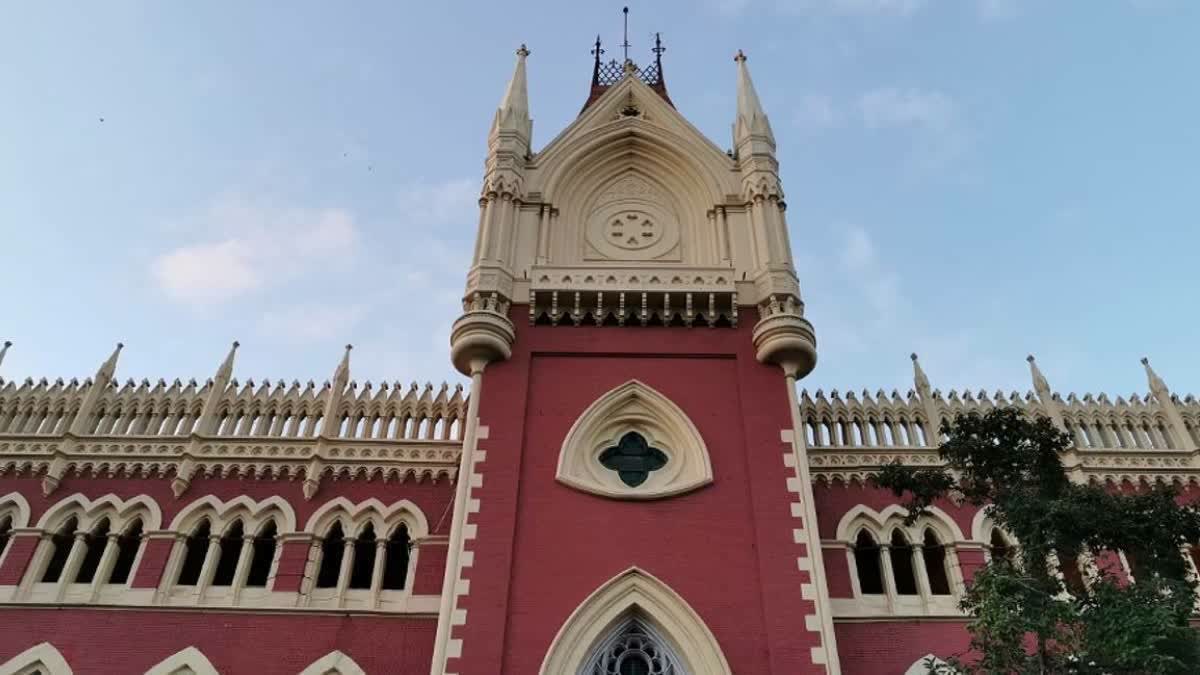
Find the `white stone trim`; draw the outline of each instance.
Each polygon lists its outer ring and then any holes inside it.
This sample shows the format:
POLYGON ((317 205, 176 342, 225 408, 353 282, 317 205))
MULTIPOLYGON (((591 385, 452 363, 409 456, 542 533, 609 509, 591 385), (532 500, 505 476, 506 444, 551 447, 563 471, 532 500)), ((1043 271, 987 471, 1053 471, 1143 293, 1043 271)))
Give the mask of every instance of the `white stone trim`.
POLYGON ((43 642, 22 652, 0 665, 0 675, 32 675, 46 670, 45 675, 73 675, 73 671, 59 651, 48 642, 43 642))
POLYGON ((170 656, 146 671, 145 675, 220 675, 219 673, 203 653, 194 646, 190 646, 170 656))
POLYGON ((11 526, 13 529, 26 527, 28 525, 31 513, 30 507, 25 497, 17 492, 11 492, 0 497, 0 519, 11 514, 12 520, 11 526))
POLYGON ((299 675, 366 675, 365 671, 348 655, 339 650, 334 650, 316 661, 299 673, 299 675))
POLYGON ((257 501, 245 495, 240 495, 226 502, 213 495, 207 495, 197 499, 179 511, 171 522, 169 530, 182 533, 190 533, 200 521, 206 517, 210 519, 212 532, 216 534, 221 533, 236 520, 242 520, 244 532, 255 535, 269 520, 275 519, 278 535, 296 532, 296 516, 293 508, 282 496, 274 495, 261 501, 257 501))
MULTIPOLYGON (((463 647, 463 638, 454 636, 456 627, 464 626, 467 622, 467 610, 458 608, 459 599, 470 593, 470 579, 463 579, 463 569, 474 565, 474 553, 471 543, 478 537, 478 524, 471 522, 480 509, 482 500, 474 496, 474 490, 483 485, 483 476, 478 470, 479 464, 487 459, 487 451, 477 447, 472 456, 471 470, 466 490, 466 499, 461 552, 457 559, 457 567, 451 592, 450 636, 447 642, 446 659, 461 658, 463 647)), ((476 431, 475 441, 487 440, 489 435, 489 427, 481 424, 476 431)))
POLYGON ((635 379, 604 393, 582 413, 566 435, 560 450, 556 478, 560 482, 582 491, 615 499, 656 499, 681 494, 711 483, 713 476, 708 450, 698 430, 678 405, 656 390, 635 379), (651 472, 643 484, 633 488, 622 482, 616 473, 603 466, 598 458, 605 449, 613 446, 628 432, 638 432, 653 446, 668 456, 667 464, 661 469, 651 472))
POLYGON ((162 516, 161 510, 156 501, 146 495, 138 495, 127 500, 110 493, 93 500, 80 493, 76 493, 59 501, 45 511, 37 522, 36 527, 46 531, 55 531, 72 515, 78 516, 78 530, 89 531, 103 518, 107 517, 115 530, 118 524, 127 524, 137 517, 142 518, 144 531, 161 528, 162 516))
POLYGON ((818 646, 811 649, 811 660, 813 664, 826 666, 829 671, 829 659, 824 637, 823 613, 832 614, 832 608, 816 589, 818 571, 813 558, 822 554, 816 532, 810 531, 806 516, 805 500, 812 498, 803 491, 804 481, 799 470, 794 442, 796 438, 793 430, 783 429, 780 434, 780 441, 790 448, 782 454, 783 465, 792 472, 786 481, 788 490, 794 499, 789 505, 790 513, 795 522, 792 531, 792 543, 805 545, 808 555, 796 556, 797 569, 807 574, 811 581, 801 586, 801 598, 812 603, 815 612, 804 616, 804 630, 816 634, 818 646))
POLYGON ((636 567, 631 567, 602 585, 585 599, 568 617, 553 640, 539 671, 540 675, 560 675, 574 672, 589 656, 598 642, 608 636, 613 628, 632 613, 656 630, 662 637, 672 642, 672 646, 692 675, 731 675, 732 671, 715 637, 694 610, 676 593, 657 578, 636 567))
POLYGON ((399 500, 388 506, 375 497, 355 504, 343 495, 327 502, 317 509, 307 520, 304 531, 320 536, 339 518, 345 518, 346 536, 356 536, 369 521, 373 525, 377 536, 384 537, 390 536, 392 530, 401 522, 406 525, 411 538, 427 536, 429 530, 428 521, 422 510, 414 503, 406 499, 399 500))
POLYGON ((947 545, 964 541, 965 536, 957 522, 937 506, 930 506, 927 510, 928 515, 918 520, 911 526, 904 526, 903 521, 909 511, 899 504, 892 504, 879 511, 862 504, 857 504, 846 512, 839 521, 836 531, 837 540, 847 543, 853 543, 859 530, 865 525, 869 525, 871 530, 878 535, 887 535, 888 540, 893 529, 902 529, 911 542, 916 542, 926 527, 931 527, 937 531, 942 540, 942 544, 947 545))

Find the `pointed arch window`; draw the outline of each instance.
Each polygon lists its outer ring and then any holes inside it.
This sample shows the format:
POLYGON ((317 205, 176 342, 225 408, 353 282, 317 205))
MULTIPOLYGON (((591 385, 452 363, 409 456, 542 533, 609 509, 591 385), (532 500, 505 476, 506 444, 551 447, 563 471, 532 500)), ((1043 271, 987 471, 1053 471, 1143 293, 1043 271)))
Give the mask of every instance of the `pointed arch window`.
POLYGON ((914 567, 913 548, 904 534, 898 529, 893 532, 890 543, 890 559, 897 595, 918 595, 918 589, 914 567))
POLYGON ((118 552, 117 557, 108 581, 111 584, 123 584, 129 581, 140 545, 143 528, 141 519, 134 521, 119 537, 117 541, 118 552))
POLYGON ((349 583, 349 589, 370 589, 375 563, 377 540, 373 524, 367 523, 354 544, 354 556, 349 583))
POLYGON ((332 588, 337 587, 344 550, 345 539, 340 522, 335 522, 331 527, 322 544, 322 551, 320 567, 318 572, 316 586, 320 588, 332 588))
POLYGON ((409 564, 411 542, 407 526, 402 524, 397 527, 388 540, 386 557, 386 563, 382 585, 383 590, 400 590, 406 587, 407 576, 409 564))
POLYGON ((632 617, 622 623, 595 649, 583 668, 579 669, 579 675, 687 675, 681 661, 668 644, 650 627, 638 618, 632 617))
POLYGON ((246 587, 266 587, 275 555, 277 528, 275 522, 271 519, 254 539, 252 557, 246 583, 246 587))
POLYGON ((856 538, 854 553, 855 563, 862 594, 879 595, 884 593, 881 559, 881 549, 870 533, 865 530, 861 530, 856 538))
POLYGON ((930 588, 930 593, 934 595, 951 595, 951 588, 947 570, 947 557, 945 547, 932 529, 927 528, 924 533, 922 553, 930 588))
POLYGON ((215 587, 232 585, 235 577, 244 537, 243 523, 239 520, 234 523, 219 540, 220 553, 215 573, 212 578, 211 585, 215 587))
POLYGON ((72 515, 49 540, 53 548, 50 558, 43 574, 41 581, 47 583, 58 582, 63 572, 73 544, 75 532, 78 526, 78 519, 72 515))
POLYGON ((185 550, 183 563, 181 567, 177 585, 188 586, 193 586, 198 583, 202 572, 211 534, 211 523, 206 519, 201 522, 187 539, 185 543, 185 550))
POLYGON ((95 526, 93 530, 85 535, 84 542, 86 552, 74 580, 75 583, 91 583, 94 579, 99 567, 104 550, 107 544, 110 523, 108 519, 104 518, 95 526))

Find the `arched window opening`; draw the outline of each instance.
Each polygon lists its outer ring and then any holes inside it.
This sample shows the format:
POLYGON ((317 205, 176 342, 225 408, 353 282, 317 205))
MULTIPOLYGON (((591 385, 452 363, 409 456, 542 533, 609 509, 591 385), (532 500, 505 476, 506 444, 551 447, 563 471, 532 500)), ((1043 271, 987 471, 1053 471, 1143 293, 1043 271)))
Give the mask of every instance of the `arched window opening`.
POLYGON ((107 539, 110 528, 109 520, 105 518, 100 521, 92 531, 85 535, 86 552, 75 579, 75 583, 91 583, 94 579, 107 543, 107 539))
POLYGON ((865 595, 880 595, 884 593, 881 557, 881 550, 874 538, 864 529, 857 535, 854 552, 855 562, 861 592, 865 595))
POLYGON ((185 542, 185 556, 176 584, 186 586, 198 584, 203 567, 211 534, 211 525, 207 519, 202 521, 185 542))
POLYGON ((370 589, 375 563, 377 538, 372 524, 368 523, 361 532, 355 543, 355 548, 349 588, 354 589, 370 589))
POLYGON ((1059 557, 1059 572, 1062 576, 1065 588, 1072 595, 1078 598, 1086 595, 1086 586, 1081 569, 1080 560, 1074 555, 1063 555, 1059 557))
POLYGON ((237 569, 237 565, 244 539, 242 522, 239 520, 234 523, 220 539, 219 543, 220 553, 215 573, 212 579, 212 586, 232 586, 237 569))
POLYGON ((251 587, 266 587, 276 550, 276 539, 277 529, 274 521, 270 521, 255 538, 253 544, 253 553, 249 572, 247 577, 246 586, 251 587))
POLYGON ((2 555, 6 549, 8 542, 11 537, 12 523, 12 519, 10 515, 0 519, 0 555, 2 555))
POLYGON ((897 595, 917 595, 918 591, 913 560, 913 548, 900 530, 895 530, 892 535, 890 545, 890 556, 897 595))
POLYGON ((317 588, 333 588, 337 586, 344 550, 344 535, 340 522, 335 522, 322 543, 322 554, 320 567, 317 577, 317 588))
POLYGON ((578 672, 585 675, 679 675, 683 673, 681 661, 662 637, 638 618, 631 618, 618 625, 611 636, 601 642, 578 672))
POLYGON ((107 583, 114 584, 123 584, 129 581, 140 545, 143 527, 141 520, 136 520, 118 539, 117 543, 118 549, 117 558, 107 583))
POLYGON ((1011 546, 999 529, 993 529, 990 539, 991 556, 993 560, 1005 560, 1012 563, 1012 548, 1011 546))
POLYGON ((53 550, 42 578, 42 582, 50 583, 57 582, 62 574, 73 543, 75 531, 78 525, 76 517, 71 517, 50 539, 53 550))
MULTIPOLYGON (((1197 575, 1200 575, 1200 546, 1193 545, 1188 547, 1188 553, 1192 563, 1194 570, 1197 575)), ((1 546, 0 550, 2 550, 1 546)))
POLYGON ((400 590, 405 588, 410 556, 410 539, 406 525, 400 524, 388 540, 382 588, 386 590, 400 590))
POLYGON ((934 595, 950 595, 951 591, 947 568, 947 559, 946 548, 938 539, 932 529, 925 529, 922 553, 930 588, 930 592, 934 595))

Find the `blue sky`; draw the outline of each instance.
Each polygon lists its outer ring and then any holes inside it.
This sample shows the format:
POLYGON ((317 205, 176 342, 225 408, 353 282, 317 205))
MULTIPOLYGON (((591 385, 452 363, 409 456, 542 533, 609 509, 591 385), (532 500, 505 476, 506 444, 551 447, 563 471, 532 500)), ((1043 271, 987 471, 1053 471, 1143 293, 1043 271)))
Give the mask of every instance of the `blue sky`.
MULTIPOLYGON (((89 376, 119 339, 126 343, 119 378, 208 378, 234 338, 240 340, 238 378, 328 379, 346 342, 356 344, 351 374, 359 381, 453 379, 446 344, 470 254, 487 128, 511 70, 515 46, 527 42, 535 149, 573 119, 587 94, 592 39, 600 31, 612 56, 618 51, 621 3, 297 2, 18 3, 8 6, 0 30, 0 284, 5 289, 0 336, 16 342, 0 369, 4 378, 89 376)), ((917 351, 935 387, 1029 389, 1025 354, 1033 352, 1055 389, 1123 394, 1147 390, 1138 359, 1146 354, 1174 391, 1187 392, 1200 380, 1196 261, 1200 248, 1200 87, 1196 87, 1200 3, 1166 0, 724 0, 681 2, 631 2, 632 56, 645 61, 653 30, 664 32, 666 83, 679 110, 722 147, 728 147, 734 108, 734 51, 743 48, 777 136, 798 271, 820 342, 820 364, 805 387, 906 389, 912 385, 908 352, 917 351)))

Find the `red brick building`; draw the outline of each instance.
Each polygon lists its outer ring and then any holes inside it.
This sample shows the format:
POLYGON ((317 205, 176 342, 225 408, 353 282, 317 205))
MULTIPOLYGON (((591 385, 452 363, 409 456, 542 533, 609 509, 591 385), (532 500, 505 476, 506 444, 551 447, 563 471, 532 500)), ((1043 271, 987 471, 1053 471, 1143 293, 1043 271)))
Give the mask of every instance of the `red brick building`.
MULTIPOLYGON (((1122 483, 1196 480, 1200 404, 1173 396, 1146 364, 1151 393, 1129 399, 1058 397, 1030 358, 1034 390, 1025 396, 934 391, 914 358, 914 388, 906 394, 798 392, 797 382, 816 366, 817 344, 794 270, 772 129, 738 53, 733 148, 726 151, 700 134, 670 102, 658 50, 649 66, 595 60, 591 90, 578 119, 534 151, 523 47, 489 133, 477 239, 461 315, 450 335, 454 367, 471 378, 470 388, 353 384, 349 348, 326 385, 233 380, 235 345, 208 383, 117 381, 118 349, 86 382, 0 382, 0 674, 438 674, 665 675, 843 673, 904 673, 928 655, 954 653, 967 644, 956 597, 994 551, 1015 545, 978 510, 945 502, 910 527, 892 496, 871 486, 870 475, 891 460, 934 463, 939 422, 959 412, 1012 404, 1049 417, 1079 441, 1066 461, 1077 480, 1122 483)), ((1063 565, 1065 575, 1124 563, 1114 557, 1063 565)))

